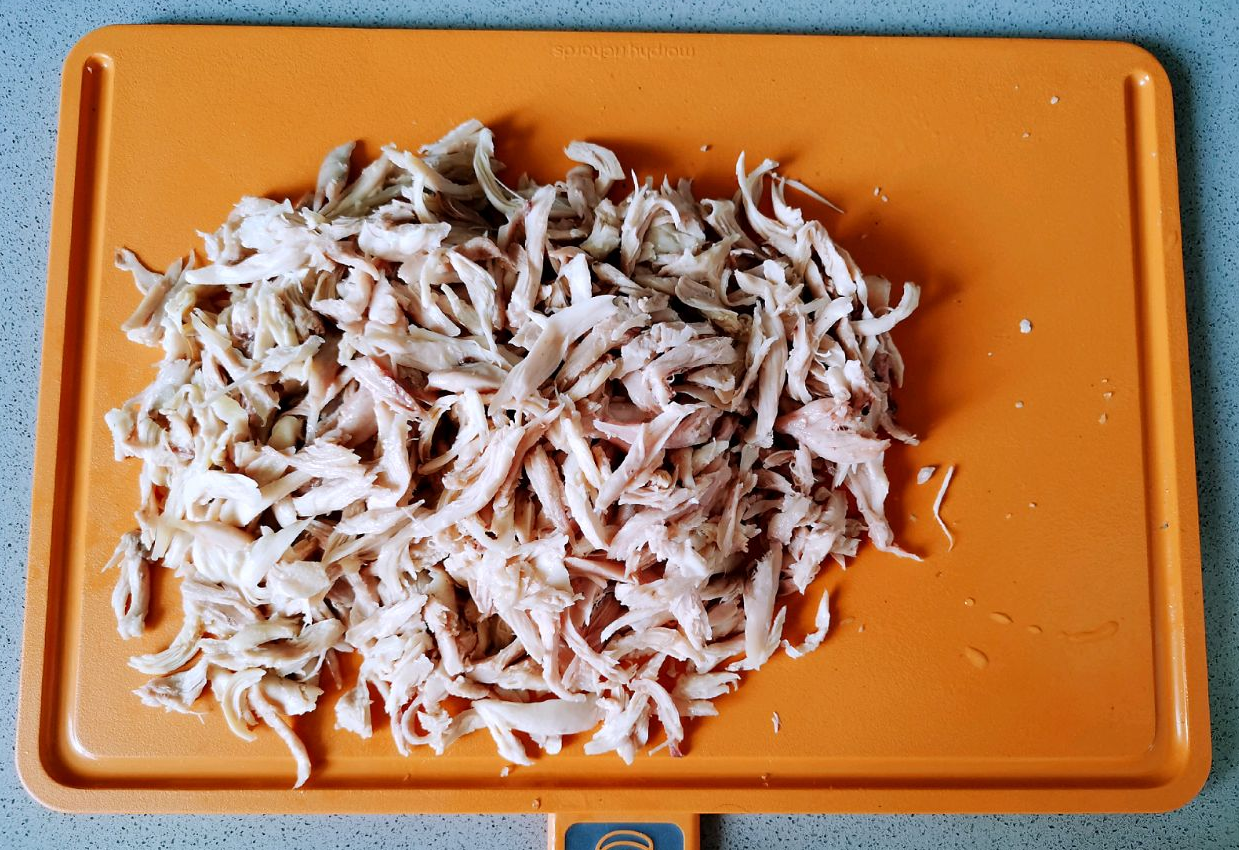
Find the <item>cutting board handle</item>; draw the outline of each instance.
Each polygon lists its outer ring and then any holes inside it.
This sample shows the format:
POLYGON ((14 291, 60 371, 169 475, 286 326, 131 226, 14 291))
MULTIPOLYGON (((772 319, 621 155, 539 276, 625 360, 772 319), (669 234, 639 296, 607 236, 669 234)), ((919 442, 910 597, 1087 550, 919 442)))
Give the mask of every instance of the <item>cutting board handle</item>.
POLYGON ((665 813, 554 813, 549 816, 548 850, 700 850, 699 816, 695 814, 665 813))

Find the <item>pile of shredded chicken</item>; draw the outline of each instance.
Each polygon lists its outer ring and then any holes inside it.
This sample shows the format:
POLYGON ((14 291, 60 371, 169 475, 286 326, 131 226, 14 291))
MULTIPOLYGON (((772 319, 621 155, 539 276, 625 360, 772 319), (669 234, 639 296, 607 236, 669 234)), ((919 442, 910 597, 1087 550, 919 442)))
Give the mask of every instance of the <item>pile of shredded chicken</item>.
POLYGON ((614 752, 627 761, 648 744, 656 720, 672 756, 681 754, 685 719, 715 714, 714 701, 781 649, 796 658, 819 647, 829 624, 829 599, 822 593, 814 632, 796 641, 785 636, 786 602, 807 591, 829 560, 845 566, 864 532, 877 548, 902 555, 883 512, 889 484, 882 464, 891 439, 915 442, 893 422, 889 393, 905 369, 888 332, 917 305, 918 289, 907 283, 894 307, 888 280, 863 274, 820 224, 791 204, 772 161, 747 172, 741 155, 734 199, 696 200, 689 182, 630 182, 611 150, 575 141, 565 151, 576 166, 554 185, 501 182, 491 130, 472 120, 415 154, 390 146, 350 181, 351 143, 328 154, 312 194, 296 203, 247 196, 204 242, 205 266, 191 256, 160 275, 121 250, 117 265, 133 274, 143 298, 123 328, 132 340, 164 351, 155 381, 107 417, 118 456, 141 459, 138 529, 124 536, 109 565, 120 570, 113 601, 122 637, 143 633, 151 567, 159 564, 179 577, 185 624, 167 649, 130 662, 153 679, 135 692, 145 704, 189 714, 208 684, 231 730, 247 740, 264 723, 288 743, 302 785, 311 762, 286 717, 315 711, 328 683, 342 691, 334 706, 337 727, 368 738, 377 698, 401 754, 421 745, 440 753, 460 736, 485 728, 510 763, 530 764, 530 745, 555 754, 564 737, 590 732, 586 753, 614 752), (772 216, 759 209, 768 186, 772 216))

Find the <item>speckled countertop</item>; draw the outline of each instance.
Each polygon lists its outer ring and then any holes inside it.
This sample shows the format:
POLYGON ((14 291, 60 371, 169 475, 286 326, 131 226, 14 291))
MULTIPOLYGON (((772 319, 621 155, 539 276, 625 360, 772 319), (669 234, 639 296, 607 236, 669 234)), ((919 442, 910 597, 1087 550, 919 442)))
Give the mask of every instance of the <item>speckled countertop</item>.
POLYGON ((25 572, 32 450, 60 65, 70 46, 85 32, 109 23, 245 23, 427 27, 697 30, 838 33, 1054 36, 1132 40, 1151 50, 1165 65, 1174 86, 1186 265, 1213 726, 1213 772, 1198 799, 1175 813, 1142 816, 928 817, 727 816, 704 819, 704 847, 856 848, 1039 847, 1045 848, 1238 847, 1239 835, 1239 543, 1232 518, 1239 514, 1239 308, 1239 172, 1239 4, 1233 0, 1095 4, 1023 0, 984 10, 965 0, 859 0, 838 4, 788 0, 766 5, 737 0, 653 4, 647 11, 630 2, 550 0, 537 4, 445 0, 363 4, 346 0, 297 0, 231 3, 207 0, 0 0, 0 188, 7 234, 0 246, 0 347, 5 355, 0 383, 0 463, 5 485, 0 488, 0 606, 12 615, 0 619, 0 647, 9 659, 0 679, 0 749, 11 755, 0 759, 0 847, 256 848, 353 846, 438 848, 545 847, 545 817, 193 817, 67 816, 45 810, 26 796, 13 769, 13 722, 25 572))

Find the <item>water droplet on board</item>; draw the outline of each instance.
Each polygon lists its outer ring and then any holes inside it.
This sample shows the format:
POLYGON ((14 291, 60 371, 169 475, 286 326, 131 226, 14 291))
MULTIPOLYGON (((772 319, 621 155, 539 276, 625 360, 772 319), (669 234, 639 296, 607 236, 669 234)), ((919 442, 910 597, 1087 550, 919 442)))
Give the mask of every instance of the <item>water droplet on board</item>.
POLYGON ((1038 635, 1042 633, 1042 628, 1038 625, 1033 624, 1028 626, 1026 630, 1031 634, 1038 635))
POLYGON ((974 605, 976 601, 970 597, 964 600, 963 603, 966 606, 970 607, 974 605))
POLYGON ((979 669, 985 668, 989 662, 989 657, 982 651, 972 646, 968 646, 963 649, 963 656, 974 666, 979 669))
POLYGON ((1013 620, 1010 616, 1003 612, 995 611, 990 613, 990 618, 995 622, 1004 625, 1008 625, 1012 624, 1013 620))
POLYGON ((1115 621, 1108 621, 1092 629, 1074 632, 1063 632, 1063 636, 1073 643, 1083 643, 1101 640, 1111 637, 1119 630, 1119 624, 1115 621))

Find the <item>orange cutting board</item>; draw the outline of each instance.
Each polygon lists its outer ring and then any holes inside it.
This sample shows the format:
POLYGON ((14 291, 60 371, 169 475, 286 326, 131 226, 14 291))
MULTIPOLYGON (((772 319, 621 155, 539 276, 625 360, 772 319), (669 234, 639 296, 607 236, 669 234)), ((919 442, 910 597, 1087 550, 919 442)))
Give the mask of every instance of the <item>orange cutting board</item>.
MULTIPOLYGON (((26 787, 48 806, 79 811, 297 812, 702 811, 1057 811, 1170 809, 1193 797, 1209 769, 1209 729, 1171 90, 1157 61, 1131 44, 1050 41, 122 26, 90 33, 66 59, 54 201, 17 756, 26 787), (444 755, 399 756, 382 730, 369 742, 332 729, 331 693, 316 717, 296 719, 316 766, 306 789, 292 792, 292 761, 271 732, 249 745, 233 737, 209 697, 201 721, 145 708, 129 693, 145 679, 125 664, 130 654, 159 650, 180 625, 175 580, 157 575, 152 629, 140 640, 119 639, 108 602, 114 577, 100 572, 137 503, 137 462, 115 463, 103 415, 150 380, 153 353, 128 342, 118 328, 140 296, 109 258, 123 244, 160 267, 191 247, 246 193, 282 196, 309 188, 325 151, 354 138, 369 158, 387 141, 415 148, 472 116, 496 128, 500 159, 547 182, 565 173, 564 144, 577 137, 609 145, 639 174, 692 176, 701 195, 732 194, 736 156, 771 157, 847 211, 808 204, 867 271, 924 285, 921 309, 895 332, 908 364, 898 415, 924 442, 890 451, 890 514, 902 544, 925 557, 917 564, 866 548, 846 572, 829 571, 836 625, 821 650, 802 661, 778 657, 718 703, 720 715, 689 726, 686 757, 584 757, 580 741, 506 777, 486 734, 471 735, 444 755), (942 509, 958 542, 950 550, 930 511, 938 484, 916 485, 920 466, 959 467, 942 509)), ((816 590, 791 620, 794 634, 810 629, 816 590)))

